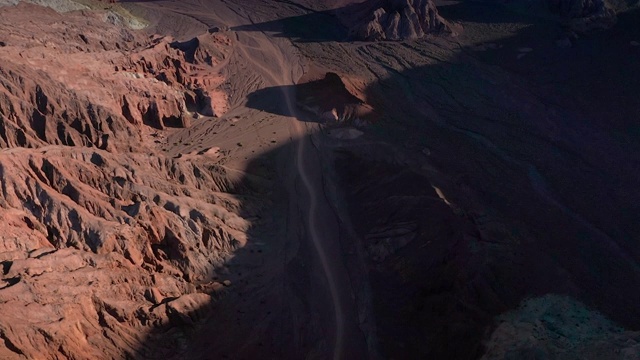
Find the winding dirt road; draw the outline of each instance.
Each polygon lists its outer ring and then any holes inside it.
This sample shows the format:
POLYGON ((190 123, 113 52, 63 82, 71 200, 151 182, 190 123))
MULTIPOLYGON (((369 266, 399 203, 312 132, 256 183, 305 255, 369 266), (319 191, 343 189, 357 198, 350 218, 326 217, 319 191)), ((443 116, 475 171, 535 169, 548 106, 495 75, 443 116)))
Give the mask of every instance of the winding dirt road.
MULTIPOLYGON (((279 48, 265 32, 257 32, 238 34, 239 50, 261 71, 267 82, 274 86, 279 86, 287 113, 293 115, 289 117, 291 136, 295 143, 295 168, 303 186, 298 195, 294 186, 289 195, 298 200, 298 209, 305 209, 306 232, 320 261, 321 269, 326 280, 330 298, 332 302, 334 335, 332 356, 333 360, 344 358, 347 329, 347 316, 351 315, 351 332, 357 331, 357 318, 352 314, 346 314, 351 296, 351 288, 347 271, 342 261, 337 222, 324 194, 321 165, 308 133, 308 128, 299 118, 295 104, 295 93, 291 85, 295 84, 294 69, 301 67, 299 58, 297 58, 291 48, 285 49, 279 48), (264 64, 260 59, 273 59, 270 63, 271 67, 264 64), (260 53, 258 57, 251 56, 257 49, 260 53)), ((257 21, 245 12, 244 17, 254 25, 257 21)), ((353 348, 348 351, 351 358, 356 355, 353 348)), ((366 358, 363 352, 358 355, 366 358)))
MULTIPOLYGON (((306 236, 311 242, 321 265, 321 270, 326 281, 333 312, 333 343, 332 358, 336 360, 344 358, 368 358, 359 329, 348 271, 344 265, 340 243, 338 222, 324 192, 323 185, 322 167, 317 149, 312 142, 310 132, 317 131, 317 125, 302 122, 299 118, 295 102, 294 86, 296 78, 301 77, 301 71, 296 74, 296 69, 301 69, 301 59, 297 56, 293 47, 288 41, 279 41, 277 45, 269 34, 261 31, 238 33, 238 47, 245 57, 259 69, 268 84, 279 87, 288 117, 290 134, 295 144, 295 169, 303 187, 291 186, 290 197, 296 200, 298 209, 306 209, 305 219, 306 236), (271 59, 266 65, 264 59, 271 59)), ((259 22, 243 10, 235 10, 254 25, 259 22)))
MULTIPOLYGON (((298 171, 306 192, 309 197, 309 204, 307 216, 307 226, 308 232, 322 265, 323 270, 328 283, 330 293, 333 304, 335 319, 335 341, 333 355, 333 359, 337 360, 341 358, 344 341, 345 329, 345 322, 343 310, 343 300, 346 295, 339 290, 335 274, 341 271, 334 268, 336 262, 330 259, 325 248, 327 242, 326 235, 318 227, 319 210, 317 193, 322 191, 322 186, 318 182, 318 177, 312 178, 305 166, 305 150, 309 145, 310 139, 304 132, 301 124, 297 119, 293 119, 293 129, 296 131, 299 138, 296 151, 297 155, 296 164, 298 171)), ((288 108, 295 114, 291 99, 291 94, 285 92, 285 97, 288 108)))
MULTIPOLYGON (((326 279, 317 284, 309 284, 308 294, 302 294, 310 305, 309 311, 316 313, 323 339, 317 339, 322 355, 317 354, 304 356, 339 359, 368 359, 366 343, 358 322, 358 313, 347 268, 344 262, 339 236, 340 232, 339 222, 324 191, 324 181, 321 157, 322 145, 312 143, 311 135, 318 130, 317 124, 300 121, 295 104, 295 82, 303 73, 302 60, 289 40, 276 37, 256 27, 252 30, 235 32, 234 53, 235 58, 227 71, 233 72, 234 80, 246 79, 246 84, 237 84, 231 105, 231 111, 243 111, 243 99, 253 91, 269 87, 277 87, 282 94, 273 99, 287 116, 281 116, 288 124, 294 158, 289 161, 288 170, 293 173, 293 183, 288 186, 291 207, 299 210, 303 224, 287 221, 292 228, 287 232, 299 238, 290 240, 309 245, 317 259, 311 261, 307 267, 310 279, 326 279), (241 74, 242 69, 249 69, 258 76, 241 74), (317 297, 323 291, 326 295, 326 301, 317 297), (233 67, 234 63, 248 66, 233 67)), ((142 5, 151 9, 174 12, 181 17, 192 19, 201 25, 214 26, 221 23, 232 28, 240 26, 244 28, 271 20, 262 18, 256 10, 261 5, 249 0, 240 4, 224 0, 206 1, 201 0, 176 3, 170 0, 142 5)), ((303 317, 293 322, 294 327, 310 326, 303 317)), ((278 1, 270 5, 276 6, 278 1)))
MULTIPOLYGON (((238 35, 238 50, 242 52, 246 59, 252 63, 273 86, 279 86, 287 113, 294 115, 287 118, 290 122, 290 133, 296 144, 295 152, 296 156, 295 163, 299 177, 304 187, 303 194, 295 194, 293 190, 290 195, 302 201, 307 198, 308 203, 299 205, 300 209, 307 208, 306 219, 306 225, 307 233, 319 258, 328 286, 334 314, 334 328, 335 335, 332 359, 337 360, 342 358, 345 331, 344 300, 347 296, 339 286, 337 278, 344 269, 338 269, 339 259, 334 260, 330 259, 327 248, 332 242, 338 243, 336 231, 328 232, 332 227, 319 227, 320 219, 334 215, 323 212, 318 202, 325 199, 317 194, 323 194, 322 177, 312 175, 315 169, 317 174, 318 162, 310 159, 309 153, 312 149, 310 142, 310 137, 306 132, 303 124, 298 118, 295 103, 295 95, 292 88, 286 85, 294 85, 293 71, 287 73, 286 69, 292 69, 300 66, 299 62, 293 65, 285 57, 281 49, 272 42, 265 32, 253 32, 255 33, 238 35), (275 64, 279 71, 274 71, 268 66, 251 56, 250 51, 260 51, 262 59, 270 58, 275 60, 275 64), (248 43, 258 45, 244 45, 248 43)), ((253 24, 257 23, 245 12, 243 16, 253 24)))

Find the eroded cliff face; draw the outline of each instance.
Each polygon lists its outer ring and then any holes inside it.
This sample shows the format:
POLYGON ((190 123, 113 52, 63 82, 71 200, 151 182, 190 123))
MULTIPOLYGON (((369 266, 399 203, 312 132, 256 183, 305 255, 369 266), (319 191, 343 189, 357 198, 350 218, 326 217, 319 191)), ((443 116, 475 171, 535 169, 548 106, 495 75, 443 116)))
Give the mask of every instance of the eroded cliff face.
POLYGON ((349 35, 351 39, 368 41, 391 40, 408 40, 421 38, 428 34, 451 33, 451 29, 448 23, 439 15, 436 7, 432 0, 369 0, 349 7, 345 19, 345 23, 349 28, 349 35))
MULTIPOLYGON (((0 8, 0 243, 1 278, 0 283, 0 335, 5 346, 0 346, 0 358, 117 358, 162 355, 179 351, 182 331, 207 312, 214 297, 225 287, 215 271, 236 248, 243 245, 250 222, 238 215, 242 204, 235 193, 252 191, 252 185, 228 174, 224 167, 213 164, 216 154, 173 158, 160 151, 158 130, 170 127, 187 127, 195 117, 216 115, 226 111, 226 95, 217 88, 223 79, 216 68, 227 55, 229 40, 221 33, 207 33, 188 42, 133 31, 110 22, 110 13, 87 11, 60 14, 50 9, 28 4, 0 8), (161 329, 171 323, 171 333, 154 336, 154 329, 161 329)), ((251 217, 250 200, 242 202, 243 217, 251 217)))
POLYGON ((138 352, 143 342, 155 352, 164 347, 145 338, 149 330, 169 323, 178 328, 194 315, 190 311, 206 311, 211 303, 210 293, 222 290, 223 284, 211 281, 217 277, 215 268, 222 266, 226 257, 245 242, 244 233, 251 224, 234 213, 240 202, 224 192, 240 191, 240 187, 227 178, 223 169, 194 159, 190 162, 143 154, 115 155, 104 151, 78 148, 47 147, 42 149, 13 149, 0 152, 0 172, 2 176, 0 215, 3 220, 3 239, 0 250, 3 270, 0 300, 3 304, 0 325, 4 340, 27 358, 55 357, 59 353, 101 357, 107 355, 117 357, 138 352))
POLYGON ((113 151, 119 147, 125 149, 139 141, 132 142, 142 124, 161 129, 168 127, 187 127, 196 113, 213 117, 215 107, 220 114, 225 111, 225 95, 216 89, 223 80, 213 68, 225 58, 224 49, 229 40, 218 34, 204 34, 185 45, 168 38, 155 36, 149 37, 109 23, 109 13, 84 12, 73 14, 59 14, 50 9, 24 4, 3 8, 3 19, 0 23, 3 48, 1 56, 3 64, 1 71, 0 110, 4 115, 2 141, 3 146, 37 146, 45 144, 92 146, 113 151), (38 22, 29 21, 28 17, 35 11, 42 13, 38 22))

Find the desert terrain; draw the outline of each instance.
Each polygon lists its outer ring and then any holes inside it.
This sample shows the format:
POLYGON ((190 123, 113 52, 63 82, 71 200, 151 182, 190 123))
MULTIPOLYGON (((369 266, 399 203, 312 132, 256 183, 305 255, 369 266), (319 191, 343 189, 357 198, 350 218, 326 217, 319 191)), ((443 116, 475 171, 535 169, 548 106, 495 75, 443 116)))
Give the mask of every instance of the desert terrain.
POLYGON ((437 1, 425 0, 186 0, 182 1, 0 0, 0 359, 640 359, 640 67, 640 3, 628 0, 437 1))

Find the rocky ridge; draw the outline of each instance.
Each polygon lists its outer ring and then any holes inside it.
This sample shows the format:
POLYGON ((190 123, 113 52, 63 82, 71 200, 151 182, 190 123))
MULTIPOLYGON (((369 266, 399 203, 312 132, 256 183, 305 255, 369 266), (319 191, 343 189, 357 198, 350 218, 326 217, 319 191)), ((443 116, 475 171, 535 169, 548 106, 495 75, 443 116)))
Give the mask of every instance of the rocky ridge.
POLYGON ((216 296, 225 289, 223 264, 236 248, 243 246, 250 222, 237 214, 250 218, 261 206, 234 194, 253 192, 254 186, 216 163, 216 153, 170 158, 159 147, 168 127, 187 127, 194 118, 224 113, 227 96, 217 87, 224 80, 217 66, 224 63, 230 41, 221 33, 206 33, 187 42, 131 30, 113 22, 109 12, 83 10, 60 14, 49 8, 23 3, 16 6, 0 7, 0 218, 2 274, 0 278, 0 333, 2 358, 92 358, 161 357, 178 352, 187 331, 207 312, 216 296))
POLYGON ((523 301, 519 308, 500 316, 497 327, 486 344, 487 351, 481 359, 530 358, 590 359, 600 359, 611 358, 612 354, 617 354, 619 359, 634 359, 640 357, 640 333, 627 331, 613 323, 601 314, 570 298, 556 295, 547 295, 523 301))
POLYGON ((418 39, 430 34, 448 33, 452 32, 450 25, 439 15, 433 0, 370 0, 347 8, 344 22, 349 28, 349 38, 356 40, 370 41, 391 40, 396 41, 418 39))
POLYGON ((191 310, 206 311, 210 305, 212 292, 221 291, 224 285, 214 281, 227 256, 244 243, 244 232, 251 224, 231 211, 239 202, 225 193, 239 190, 225 177, 223 169, 213 166, 139 154, 115 155, 99 150, 54 147, 34 150, 17 148, 0 152, 0 168, 3 175, 0 215, 3 219, 3 239, 0 255, 3 271, 0 295, 2 318, 0 331, 9 349, 28 358, 55 357, 59 352, 90 357, 94 355, 120 357, 144 351, 161 352, 166 338, 157 343, 146 338, 150 331, 171 323, 177 332, 203 314, 191 314, 191 310))
POLYGON ((190 48, 182 47, 172 39, 163 37, 149 37, 109 23, 108 14, 86 11, 64 15, 28 4, 3 8, 4 19, 0 21, 3 67, 0 71, 0 112, 4 114, 2 142, 3 146, 23 146, 32 147, 47 144, 94 146, 112 151, 119 147, 128 148, 140 125, 144 124, 159 129, 167 127, 187 127, 196 112, 212 117, 214 106, 220 112, 224 111, 225 105, 224 95, 215 89, 223 80, 213 66, 225 56, 222 51, 227 40, 218 34, 205 34, 189 43, 190 48), (36 9, 46 15, 37 23, 22 18, 36 9), (42 27, 51 28, 42 37, 34 38, 30 34, 39 32, 42 27), (88 19, 92 31, 76 24, 83 18, 88 19), (16 28, 15 22, 21 22, 23 26, 16 28), (82 119, 91 119, 87 124, 82 119))

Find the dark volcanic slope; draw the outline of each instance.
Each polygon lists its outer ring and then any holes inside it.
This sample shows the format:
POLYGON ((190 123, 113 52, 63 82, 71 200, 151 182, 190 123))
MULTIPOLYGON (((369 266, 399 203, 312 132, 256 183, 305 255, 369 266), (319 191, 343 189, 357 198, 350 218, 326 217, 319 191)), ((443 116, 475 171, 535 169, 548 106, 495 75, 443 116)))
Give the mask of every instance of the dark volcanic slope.
POLYGON ((345 45, 298 44, 309 58, 322 58, 329 70, 338 69, 372 81, 365 98, 387 119, 365 131, 364 138, 342 146, 338 162, 354 226, 367 253, 381 353, 402 358, 474 358, 485 354, 489 358, 540 356, 573 358, 573 350, 587 358, 618 358, 621 351, 637 356, 636 333, 619 334, 624 329, 639 330, 640 318, 636 304, 640 279, 637 212, 639 172, 637 120, 640 115, 634 95, 640 90, 637 10, 619 14, 617 25, 606 31, 570 38, 567 48, 557 46, 566 33, 555 21, 511 10, 501 5, 460 2, 438 8, 448 21, 461 22, 465 30, 459 38, 416 42, 345 45), (583 319, 579 332, 575 321, 561 315, 565 311, 583 319), (597 311, 623 327, 610 328, 597 311), (348 66, 343 63, 344 52, 354 54, 348 66), (508 321, 489 340, 493 327, 508 321), (558 294, 566 297, 540 297, 545 294, 558 294), (620 345, 626 336, 630 345, 620 345))
POLYGON ((174 48, 174 39, 134 31, 112 21, 115 13, 103 11, 60 14, 50 9, 29 4, 0 8, 0 261, 3 270, 0 281, 0 358, 15 359, 162 357, 166 347, 175 351, 175 336, 189 327, 191 317, 196 319, 206 314, 213 296, 225 287, 219 282, 212 282, 216 266, 225 263, 225 257, 240 245, 250 224, 239 215, 238 202, 231 193, 248 190, 245 183, 214 162, 215 152, 185 159, 165 154, 167 130, 188 127, 198 112, 224 111, 224 98, 216 89, 221 79, 212 64, 221 61, 228 43, 218 34, 203 33, 189 52, 174 48), (148 336, 165 325, 172 329, 172 336, 148 336))

